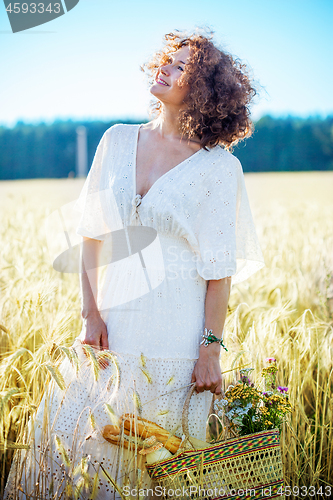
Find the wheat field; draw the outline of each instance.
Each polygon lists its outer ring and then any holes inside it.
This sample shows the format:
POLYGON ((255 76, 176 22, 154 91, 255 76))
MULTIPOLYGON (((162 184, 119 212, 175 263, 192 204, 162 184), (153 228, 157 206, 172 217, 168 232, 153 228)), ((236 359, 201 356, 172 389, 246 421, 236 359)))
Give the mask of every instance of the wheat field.
MULTIPOLYGON (((293 410, 282 431, 281 442, 286 484, 294 487, 313 486, 317 490, 333 483, 333 377, 333 177, 333 172, 280 173, 245 173, 247 189, 266 266, 248 280, 232 288, 224 335, 230 351, 223 357, 223 371, 237 365, 250 364, 259 374, 266 357, 273 356, 277 359, 280 385, 288 386, 293 410)), ((77 197, 83 184, 81 179, 7 181, 0 183, 1 237, 0 280, 0 374, 1 432, 0 439, 1 495, 14 451, 23 441, 28 419, 38 406, 46 381, 55 375, 55 345, 69 346, 80 331, 80 310, 78 275, 57 273, 52 267, 48 254, 44 231, 44 220, 53 210, 77 197)), ((225 387, 235 379, 231 371, 224 379, 225 387)))

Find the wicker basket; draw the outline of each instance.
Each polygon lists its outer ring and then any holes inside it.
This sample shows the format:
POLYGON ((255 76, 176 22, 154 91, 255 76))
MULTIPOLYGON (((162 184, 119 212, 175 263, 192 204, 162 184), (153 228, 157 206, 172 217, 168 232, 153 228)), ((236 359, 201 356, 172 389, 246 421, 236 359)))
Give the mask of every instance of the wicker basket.
MULTIPOLYGON (((269 430, 217 443, 208 448, 187 450, 167 460, 146 466, 147 471, 152 480, 160 487, 159 491, 160 497, 165 499, 178 498, 191 498, 216 500, 221 499, 235 500, 285 498, 281 493, 283 489, 283 469, 282 465, 278 430, 269 430)), ((192 387, 185 401, 183 412, 182 426, 186 439, 190 442, 188 427, 188 410, 190 398, 194 391, 194 387, 192 387)))

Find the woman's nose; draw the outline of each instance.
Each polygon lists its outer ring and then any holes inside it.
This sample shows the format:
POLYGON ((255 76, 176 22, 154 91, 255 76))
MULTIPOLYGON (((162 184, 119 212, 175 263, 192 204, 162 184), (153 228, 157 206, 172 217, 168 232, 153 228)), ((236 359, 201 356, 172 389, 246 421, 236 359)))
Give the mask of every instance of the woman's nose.
POLYGON ((168 75, 169 74, 169 70, 168 66, 170 65, 167 64, 165 65, 164 65, 160 67, 160 71, 164 74, 168 75))

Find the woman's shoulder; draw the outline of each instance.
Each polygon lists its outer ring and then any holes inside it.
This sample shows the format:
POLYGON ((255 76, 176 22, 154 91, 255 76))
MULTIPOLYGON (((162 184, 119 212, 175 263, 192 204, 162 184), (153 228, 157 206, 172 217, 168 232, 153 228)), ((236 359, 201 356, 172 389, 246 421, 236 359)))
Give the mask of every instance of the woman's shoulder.
POLYGON ((104 134, 106 136, 110 136, 114 134, 116 135, 119 134, 130 133, 137 129, 138 128, 140 124, 130 124, 118 123, 113 125, 106 130, 104 134))
POLYGON ((135 123, 117 123, 113 125, 106 131, 114 130, 125 129, 131 130, 130 129, 136 128, 142 125, 143 124, 135 123))
POLYGON ((231 153, 219 145, 217 145, 209 149, 209 153, 211 156, 213 169, 220 171, 224 169, 231 170, 238 173, 243 172, 241 163, 238 158, 231 153))

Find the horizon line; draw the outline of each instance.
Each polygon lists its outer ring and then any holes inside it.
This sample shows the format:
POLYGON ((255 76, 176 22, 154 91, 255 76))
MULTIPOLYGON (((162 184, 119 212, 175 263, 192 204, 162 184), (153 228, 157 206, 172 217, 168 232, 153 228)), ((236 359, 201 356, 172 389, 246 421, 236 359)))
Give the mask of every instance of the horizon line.
MULTIPOLYGON (((104 122, 104 123, 120 121, 127 122, 133 122, 137 123, 151 121, 146 117, 134 117, 124 116, 120 117, 114 116, 116 117, 104 118, 84 118, 70 117, 66 118, 56 117, 52 119, 44 119, 42 118, 34 120, 17 119, 14 124, 10 124, 10 122, 0 122, 0 127, 7 128, 14 128, 19 125, 30 125, 34 126, 43 125, 51 126, 57 123, 65 122, 80 123, 86 122, 84 123, 104 122)), ((310 113, 306 115, 289 113, 280 113, 282 114, 266 112, 259 116, 260 117, 253 118, 253 122, 255 123, 266 117, 269 117, 273 119, 286 119, 290 118, 303 120, 312 119, 317 119, 324 120, 333 117, 333 111, 324 114, 319 112, 314 113, 310 113)))

